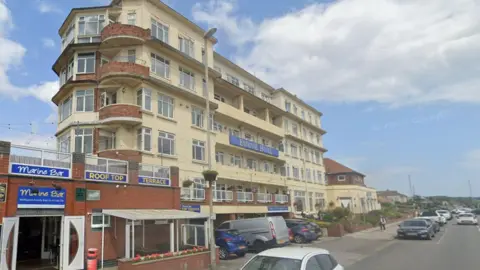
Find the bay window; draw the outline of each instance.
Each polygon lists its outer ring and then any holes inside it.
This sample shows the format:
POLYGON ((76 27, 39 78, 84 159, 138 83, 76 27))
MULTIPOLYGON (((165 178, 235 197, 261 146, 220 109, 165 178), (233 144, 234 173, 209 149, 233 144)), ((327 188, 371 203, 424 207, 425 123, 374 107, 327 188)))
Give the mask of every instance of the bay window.
POLYGON ((80 153, 91 154, 93 151, 93 129, 91 128, 77 128, 79 129, 75 129, 75 152, 80 153))
POLYGON ((77 90, 75 95, 76 97, 76 112, 93 112, 94 108, 94 91, 92 90, 77 90))
POLYGON ((95 53, 79 53, 77 57, 77 73, 81 74, 90 73, 94 73, 95 71, 95 53))
POLYGON ((58 137, 57 142, 57 151, 63 153, 70 153, 70 151, 71 137, 69 133, 63 135, 58 137))
POLYGON ((62 121, 69 117, 72 113, 72 96, 69 96, 59 104, 59 115, 60 121, 62 121))
POLYGON ((105 15, 90 15, 88 16, 80 16, 78 20, 78 43, 87 43, 100 42, 101 40, 100 35, 105 23, 105 15))
POLYGON ((162 41, 168 44, 169 42, 169 37, 168 39, 169 31, 169 27, 152 19, 151 22, 151 36, 162 41))
POLYGON ((137 149, 143 151, 151 151, 152 149, 151 145, 153 144, 151 142, 152 138, 151 133, 151 129, 149 128, 144 127, 137 130, 137 149))
POLYGON ((151 111, 152 109, 152 92, 150 89, 142 88, 137 91, 137 105, 141 107, 144 110, 151 111))
POLYGON ((99 151, 114 149, 116 148, 116 133, 114 132, 103 130, 102 129, 99 133, 99 151))

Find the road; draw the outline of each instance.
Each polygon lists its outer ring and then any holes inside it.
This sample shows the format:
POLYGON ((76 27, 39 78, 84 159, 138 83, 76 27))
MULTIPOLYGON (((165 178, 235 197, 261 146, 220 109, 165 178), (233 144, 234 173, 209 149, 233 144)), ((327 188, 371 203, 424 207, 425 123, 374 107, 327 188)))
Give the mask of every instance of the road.
MULTIPOLYGON (((476 226, 458 226, 451 220, 433 240, 398 240, 394 238, 397 228, 395 224, 388 227, 386 231, 372 230, 353 234, 337 239, 329 239, 305 245, 319 247, 329 250, 342 265, 348 270, 394 270, 417 269, 427 270, 480 269, 480 228, 476 226)), ((236 258, 221 262, 218 269, 239 269, 253 254, 247 254, 246 258, 236 258)))

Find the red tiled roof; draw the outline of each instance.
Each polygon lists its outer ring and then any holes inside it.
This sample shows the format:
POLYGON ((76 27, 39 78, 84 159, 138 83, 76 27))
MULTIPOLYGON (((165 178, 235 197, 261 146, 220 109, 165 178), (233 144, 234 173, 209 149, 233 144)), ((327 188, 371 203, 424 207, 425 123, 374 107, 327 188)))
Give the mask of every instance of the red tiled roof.
POLYGON ((327 173, 330 174, 349 173, 353 173, 365 176, 365 175, 354 170, 342 164, 341 164, 334 160, 328 158, 324 158, 324 163, 326 170, 327 173))

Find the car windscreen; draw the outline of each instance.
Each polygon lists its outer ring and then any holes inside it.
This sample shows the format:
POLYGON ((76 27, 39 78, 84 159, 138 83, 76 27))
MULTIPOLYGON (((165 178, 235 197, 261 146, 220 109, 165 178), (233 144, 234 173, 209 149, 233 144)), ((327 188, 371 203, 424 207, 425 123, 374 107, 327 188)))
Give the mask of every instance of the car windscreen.
POLYGON ((448 211, 444 210, 439 210, 436 212, 444 214, 448 214, 448 211))
POLYGON ((227 233, 231 235, 236 236, 240 235, 239 231, 235 229, 229 229, 231 230, 227 230, 227 233))
POLYGON ((427 225, 428 224, 424 221, 420 220, 413 220, 411 221, 404 221, 401 226, 404 227, 426 227, 427 225))
POLYGON ((244 270, 300 270, 302 261, 297 259, 284 258, 265 256, 260 255, 253 258, 247 265, 242 268, 244 270))
POLYGON ((436 216, 438 215, 434 212, 426 211, 428 212, 423 212, 422 211, 421 216, 436 216))

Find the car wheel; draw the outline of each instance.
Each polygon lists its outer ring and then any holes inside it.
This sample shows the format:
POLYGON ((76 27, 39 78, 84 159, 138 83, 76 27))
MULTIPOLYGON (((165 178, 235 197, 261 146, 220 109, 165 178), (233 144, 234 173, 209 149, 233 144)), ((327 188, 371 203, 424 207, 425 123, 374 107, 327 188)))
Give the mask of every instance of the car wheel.
POLYGON ((431 240, 432 238, 432 237, 429 233, 429 236, 428 234, 426 240, 431 240))
POLYGON ((224 260, 228 258, 228 252, 226 248, 222 247, 219 250, 219 258, 222 260, 224 260))
POLYGON ((243 257, 247 254, 245 252, 241 252, 236 255, 239 257, 243 257))
POLYGON ((295 243, 303 243, 305 242, 305 238, 303 236, 299 235, 295 235, 294 240, 295 243))
POLYGON ((259 253, 267 249, 266 245, 263 241, 259 240, 256 240, 254 243, 254 250, 258 253, 259 253))

